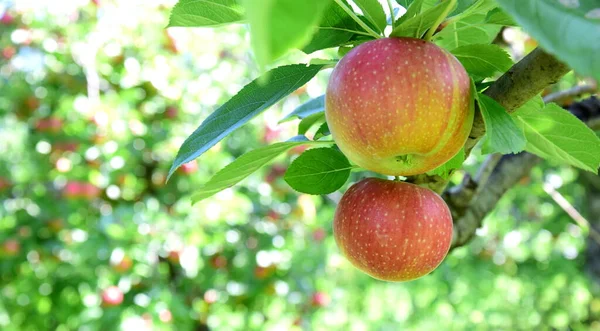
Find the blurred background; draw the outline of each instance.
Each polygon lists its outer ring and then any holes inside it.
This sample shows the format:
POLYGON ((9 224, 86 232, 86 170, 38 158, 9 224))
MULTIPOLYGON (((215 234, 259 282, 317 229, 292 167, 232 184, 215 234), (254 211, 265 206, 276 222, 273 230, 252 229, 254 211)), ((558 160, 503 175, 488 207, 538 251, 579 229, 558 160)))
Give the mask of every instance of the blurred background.
MULTIPOLYGON (((600 189, 597 176, 543 162, 502 199, 469 245, 454 250, 435 272, 414 282, 393 284, 377 281, 357 271, 340 255, 330 232, 337 194, 322 197, 297 194, 281 178, 291 159, 303 150, 296 149, 238 185, 191 207, 187 196, 233 159, 256 147, 294 137, 298 122, 276 123, 303 102, 324 93, 327 71, 196 160, 180 168, 167 184, 165 177, 180 144, 211 112, 259 74, 249 47, 247 28, 241 25, 213 29, 165 28, 174 0, 61 0, 1 0, 0 9, 0 330, 318 330, 549 329, 600 330, 600 275, 598 246, 544 190, 543 184, 550 185, 590 222, 600 222, 600 189)), ((518 29, 505 29, 495 41, 506 46, 516 61, 537 45, 518 29)), ((580 79, 570 73, 553 90, 561 90, 576 84, 580 79)), ((464 169, 473 173, 483 158, 473 152, 464 169)), ((307 61, 307 56, 298 51, 280 62, 307 61)), ((336 57, 335 50, 312 57, 336 57)), ((463 170, 452 179, 459 183, 463 170)))

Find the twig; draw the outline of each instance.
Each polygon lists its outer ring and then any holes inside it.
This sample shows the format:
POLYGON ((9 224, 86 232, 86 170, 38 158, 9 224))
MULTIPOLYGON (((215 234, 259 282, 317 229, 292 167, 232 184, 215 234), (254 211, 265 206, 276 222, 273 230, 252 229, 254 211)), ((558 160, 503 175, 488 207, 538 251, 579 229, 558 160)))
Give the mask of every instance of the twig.
POLYGON ((439 26, 453 9, 455 8, 457 0, 445 0, 451 3, 446 7, 446 8, 443 13, 439 16, 435 22, 431 27, 426 34, 423 39, 427 41, 431 39, 433 35, 436 31, 439 26))
POLYGON ((573 97, 577 97, 589 93, 593 93, 597 91, 598 87, 596 83, 591 83, 593 84, 588 84, 576 86, 572 88, 566 90, 553 93, 546 96, 543 99, 545 103, 555 102, 559 104, 567 99, 573 97))
POLYGON ((548 183, 544 183, 543 188, 546 193, 575 221, 580 227, 584 229, 588 229, 590 237, 600 245, 600 233, 595 228, 591 226, 589 222, 567 201, 561 193, 557 191, 552 185, 548 183))

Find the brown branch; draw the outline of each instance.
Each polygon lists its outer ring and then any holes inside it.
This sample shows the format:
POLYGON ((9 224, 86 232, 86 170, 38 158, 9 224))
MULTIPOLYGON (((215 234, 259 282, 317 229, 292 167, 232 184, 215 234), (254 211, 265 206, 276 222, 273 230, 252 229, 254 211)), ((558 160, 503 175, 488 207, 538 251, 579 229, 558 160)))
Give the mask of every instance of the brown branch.
MULTIPOLYGON (((488 88, 484 93, 502 105, 508 112, 512 112, 529 100, 540 93, 547 87, 555 83, 563 76, 570 71, 569 67, 541 49, 537 48, 514 65, 488 88)), ((485 125, 479 109, 476 109, 473 126, 469 137, 465 145, 466 156, 468 156, 472 149, 485 134, 485 125)), ((411 177, 407 181, 420 185, 428 187, 437 192, 442 192, 448 184, 448 181, 439 176, 429 176, 425 174, 411 177)))
POLYGON ((545 103, 554 102, 561 104, 566 100, 572 98, 580 96, 584 94, 592 93, 596 92, 598 88, 597 84, 594 82, 590 84, 576 86, 566 90, 553 93, 548 95, 543 98, 545 103))
MULTIPOLYGON (((451 188, 444 193, 443 197, 450 207, 454 221, 454 234, 452 248, 464 245, 474 236, 476 229, 480 227, 485 216, 493 210, 500 199, 507 191, 518 183, 542 159, 532 154, 524 152, 516 155, 503 155, 495 166, 493 161, 484 162, 478 174, 491 173, 486 181, 481 183, 471 179, 468 185, 463 185, 465 181, 456 187, 451 188), (494 168, 490 172, 490 167, 494 168)), ((592 97, 581 102, 573 104, 569 110, 589 125, 597 122, 600 117, 600 100, 592 97)), ((494 157, 490 155, 489 160, 494 157)), ((480 175, 480 179, 485 178, 480 175)))

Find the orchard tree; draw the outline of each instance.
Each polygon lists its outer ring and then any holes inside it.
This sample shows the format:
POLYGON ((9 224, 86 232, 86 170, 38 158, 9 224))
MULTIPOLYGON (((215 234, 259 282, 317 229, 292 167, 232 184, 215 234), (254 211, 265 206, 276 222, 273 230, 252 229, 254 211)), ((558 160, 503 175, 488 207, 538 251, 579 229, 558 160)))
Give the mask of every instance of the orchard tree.
POLYGON ((310 100, 281 120, 300 118, 297 137, 253 150, 237 158, 197 190, 192 199, 195 203, 235 184, 288 150, 301 146, 312 147, 293 160, 283 178, 297 192, 320 195, 330 194, 340 189, 355 171, 366 177, 382 177, 387 179, 366 179, 352 186, 341 199, 333 222, 334 236, 341 251, 356 267, 377 278, 394 281, 415 279, 432 271, 451 248, 467 244, 501 196, 526 175, 540 158, 558 161, 596 174, 600 165, 600 140, 592 129, 598 129, 597 114, 582 121, 551 100, 585 92, 577 90, 545 95, 545 91, 570 71, 594 81, 600 80, 600 62, 596 61, 600 43, 600 9, 595 1, 441 0, 401 0, 382 2, 375 0, 240 1, 230 0, 199 1, 180 0, 171 12, 170 26, 213 27, 229 24, 249 24, 255 59, 263 73, 210 115, 183 143, 169 173, 196 159, 228 135, 305 84, 322 71, 333 68, 325 94, 310 100), (495 39, 504 27, 520 26, 540 44, 516 63, 495 39), (475 175, 464 173, 461 183, 449 185, 451 176, 459 171, 470 153, 488 155, 475 175), (282 56, 296 49, 306 53, 309 62, 272 67, 282 56), (337 57, 322 51, 337 48, 337 57))

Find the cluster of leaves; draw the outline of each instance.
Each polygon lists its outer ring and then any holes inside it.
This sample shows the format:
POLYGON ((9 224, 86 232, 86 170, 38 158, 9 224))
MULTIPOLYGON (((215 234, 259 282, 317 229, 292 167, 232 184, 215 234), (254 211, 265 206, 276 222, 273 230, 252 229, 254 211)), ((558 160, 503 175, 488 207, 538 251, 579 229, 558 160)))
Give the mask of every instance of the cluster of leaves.
MULTIPOLYGON (((598 76, 598 69, 592 55, 596 44, 588 36, 580 38, 573 30, 555 33, 558 23, 539 22, 536 18, 554 14, 565 5, 544 0, 542 5, 517 10, 517 2, 484 0, 436 1, 429 0, 397 1, 405 12, 398 17, 399 7, 389 2, 388 16, 378 0, 362 0, 353 2, 361 13, 357 13, 346 0, 276 1, 206 1, 180 0, 171 13, 170 26, 207 27, 235 23, 248 23, 256 60, 263 69, 294 48, 309 54, 325 49, 337 47, 340 55, 363 42, 382 37, 386 32, 391 37, 425 38, 450 51, 463 65, 474 82, 475 99, 484 118, 487 132, 481 147, 482 154, 497 153, 507 154, 525 151, 595 172, 600 165, 600 140, 586 125, 555 105, 544 105, 539 97, 511 114, 494 100, 483 93, 497 75, 506 72, 513 64, 510 55, 493 41, 504 26, 516 26, 518 22, 539 39, 541 45, 572 66, 580 74, 598 76), (571 52, 574 46, 582 52, 571 52)), ((313 60, 307 64, 284 65, 267 71, 213 113, 183 144, 171 168, 170 174, 181 165, 198 157, 223 138, 310 80, 320 71, 331 67, 339 59, 313 60)), ((299 118, 298 137, 288 142, 282 142, 250 152, 219 172, 193 196, 193 202, 198 201, 235 184, 288 149, 300 144, 312 145, 333 144, 324 116, 324 95, 306 102, 282 120, 299 118)), ((293 162, 285 176, 286 180, 296 191, 313 194, 328 194, 340 189, 349 177, 351 170, 358 170, 334 147, 308 151, 293 162)), ((573 25, 580 29, 598 27, 591 1, 576 7, 566 4, 570 14, 555 21, 573 25)), ((446 177, 464 163, 465 153, 461 152, 447 163, 428 173, 446 177)))

